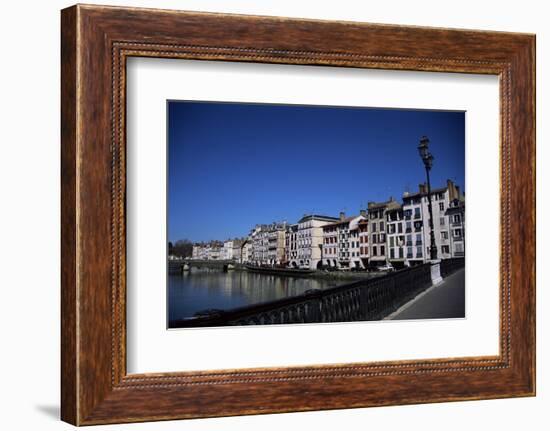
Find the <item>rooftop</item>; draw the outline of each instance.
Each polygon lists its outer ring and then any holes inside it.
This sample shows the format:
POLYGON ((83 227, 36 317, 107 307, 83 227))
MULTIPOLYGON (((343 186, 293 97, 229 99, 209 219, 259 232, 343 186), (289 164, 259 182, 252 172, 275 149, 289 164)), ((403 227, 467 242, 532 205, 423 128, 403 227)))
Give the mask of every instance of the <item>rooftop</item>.
POLYGON ((339 220, 337 219, 339 218, 330 216, 322 215, 310 214, 312 215, 305 215, 297 222, 300 223, 311 220, 331 221, 339 220))
POLYGON ((363 216, 360 214, 358 215, 357 215, 346 217, 342 219, 338 219, 338 221, 333 223, 328 224, 324 226, 323 227, 323 228, 327 227, 336 226, 342 224, 348 223, 357 218, 363 216))

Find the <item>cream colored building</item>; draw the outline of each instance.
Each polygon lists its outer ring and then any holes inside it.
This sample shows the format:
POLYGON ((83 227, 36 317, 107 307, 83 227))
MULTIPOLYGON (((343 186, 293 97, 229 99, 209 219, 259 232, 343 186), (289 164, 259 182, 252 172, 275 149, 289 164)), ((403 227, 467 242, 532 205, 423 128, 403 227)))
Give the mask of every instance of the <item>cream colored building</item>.
POLYGON ((297 251, 295 259, 291 259, 289 263, 290 267, 295 267, 309 269, 317 269, 320 265, 322 257, 322 253, 321 249, 323 242, 323 227, 338 220, 337 218, 323 215, 307 215, 298 220, 297 237, 297 251))
POLYGON ((280 265, 284 262, 285 254, 284 250, 285 244, 285 234, 287 225, 286 222, 273 222, 275 223, 258 225, 253 229, 250 235, 252 246, 252 263, 258 265, 270 265, 268 266, 280 265))

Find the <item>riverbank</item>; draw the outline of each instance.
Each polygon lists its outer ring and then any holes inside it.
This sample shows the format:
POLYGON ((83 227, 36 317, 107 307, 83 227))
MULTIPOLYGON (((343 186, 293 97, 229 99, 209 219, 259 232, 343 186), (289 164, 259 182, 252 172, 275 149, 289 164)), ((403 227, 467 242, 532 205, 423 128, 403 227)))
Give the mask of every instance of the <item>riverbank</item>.
POLYGON ((274 268, 264 267, 252 268, 245 264, 241 264, 230 261, 191 261, 169 261, 169 272, 174 275, 181 272, 185 263, 185 271, 195 269, 207 269, 223 271, 239 271, 259 273, 264 273, 268 275, 280 275, 285 277, 312 278, 330 280, 362 280, 376 278, 387 274, 387 272, 377 271, 344 271, 308 270, 300 270, 288 268, 274 268))
POLYGON ((270 267, 260 268, 250 267, 242 265, 237 265, 234 269, 257 273, 261 273, 291 277, 310 278, 320 278, 328 280, 361 280, 370 279, 382 276, 387 272, 350 271, 336 271, 314 270, 303 270, 280 268, 268 268, 270 267))

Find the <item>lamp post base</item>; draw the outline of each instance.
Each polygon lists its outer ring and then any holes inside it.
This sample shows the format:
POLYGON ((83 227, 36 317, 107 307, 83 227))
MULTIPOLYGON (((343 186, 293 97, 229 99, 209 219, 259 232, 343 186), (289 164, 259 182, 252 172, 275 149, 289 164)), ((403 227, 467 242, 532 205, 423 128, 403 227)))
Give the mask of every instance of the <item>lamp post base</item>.
POLYGON ((442 282, 443 280, 440 270, 440 260, 430 260, 430 264, 431 274, 432 285, 436 285, 442 282))

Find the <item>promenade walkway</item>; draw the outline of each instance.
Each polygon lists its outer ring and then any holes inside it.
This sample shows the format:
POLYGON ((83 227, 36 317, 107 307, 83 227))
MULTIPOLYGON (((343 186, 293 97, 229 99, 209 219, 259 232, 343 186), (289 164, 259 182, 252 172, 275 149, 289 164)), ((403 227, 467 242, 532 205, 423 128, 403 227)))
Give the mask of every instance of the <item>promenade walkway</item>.
POLYGON ((446 277, 439 285, 430 288, 417 296, 385 319, 393 320, 429 319, 432 318, 461 318, 465 317, 465 270, 463 268, 446 277))

